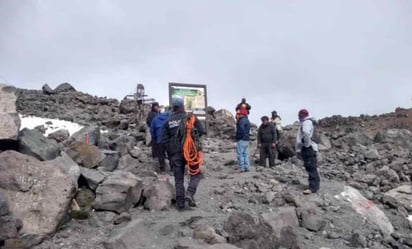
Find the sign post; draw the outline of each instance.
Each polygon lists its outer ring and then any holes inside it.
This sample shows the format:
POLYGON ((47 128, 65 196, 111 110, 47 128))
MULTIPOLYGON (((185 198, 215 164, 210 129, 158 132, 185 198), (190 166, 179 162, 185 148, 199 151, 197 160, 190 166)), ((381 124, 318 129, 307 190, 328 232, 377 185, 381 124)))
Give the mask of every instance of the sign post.
POLYGON ((207 114, 206 110, 207 106, 207 92, 206 85, 193 84, 181 83, 169 83, 169 106, 171 106, 173 97, 177 96, 181 97, 184 101, 184 105, 186 112, 192 113, 197 116, 199 120, 203 123, 206 132, 207 134, 207 114))

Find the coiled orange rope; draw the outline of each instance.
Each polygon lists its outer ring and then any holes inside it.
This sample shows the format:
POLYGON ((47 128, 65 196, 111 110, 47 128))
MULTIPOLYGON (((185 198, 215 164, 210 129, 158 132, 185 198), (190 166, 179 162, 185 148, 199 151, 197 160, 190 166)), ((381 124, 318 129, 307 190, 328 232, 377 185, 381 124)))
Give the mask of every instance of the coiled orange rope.
POLYGON ((203 161, 203 157, 201 151, 198 151, 196 145, 192 136, 192 129, 194 129, 195 118, 194 115, 190 115, 186 123, 186 137, 183 146, 183 151, 184 157, 188 165, 188 174, 191 175, 196 175, 200 173, 202 161, 203 161))

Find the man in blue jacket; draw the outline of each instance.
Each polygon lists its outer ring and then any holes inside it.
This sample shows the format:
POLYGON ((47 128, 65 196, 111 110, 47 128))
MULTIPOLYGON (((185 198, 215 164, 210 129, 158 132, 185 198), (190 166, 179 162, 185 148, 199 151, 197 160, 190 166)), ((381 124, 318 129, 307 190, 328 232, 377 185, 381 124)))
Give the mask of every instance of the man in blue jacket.
POLYGON ((247 172, 250 170, 249 151, 250 129, 250 122, 248 118, 248 112, 246 108, 242 108, 238 110, 237 116, 236 131, 237 153, 237 157, 240 171, 243 172, 247 172))
POLYGON ((166 150, 165 146, 162 142, 162 130, 164 125, 166 121, 170 116, 170 111, 167 109, 165 113, 160 113, 156 116, 154 118, 151 123, 150 128, 150 132, 153 139, 154 156, 158 158, 160 171, 163 172, 165 171, 165 156, 166 150))

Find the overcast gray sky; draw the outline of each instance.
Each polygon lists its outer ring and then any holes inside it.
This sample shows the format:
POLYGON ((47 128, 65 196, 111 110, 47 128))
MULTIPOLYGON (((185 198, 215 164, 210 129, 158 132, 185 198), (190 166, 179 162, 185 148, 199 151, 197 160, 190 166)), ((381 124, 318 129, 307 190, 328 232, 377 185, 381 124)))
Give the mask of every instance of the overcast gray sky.
POLYGON ((132 92, 138 82, 145 84, 147 94, 165 104, 168 98, 168 82, 178 82, 207 84, 208 102, 217 109, 224 108, 232 111, 241 98, 245 97, 252 106, 251 120, 258 123, 261 115, 269 115, 272 110, 277 110, 287 124, 296 120, 296 113, 301 108, 307 108, 312 115, 319 118, 336 114, 344 115, 375 114, 393 111, 397 107, 412 107, 412 0, 391 1, 385 0, 227 0, 126 1, 102 0, 89 1, 79 0, 34 0, 30 1, 0 0, 0 81, 24 88, 40 89, 45 82, 54 87, 63 82, 69 82, 78 90, 99 96, 106 96, 121 99, 132 92))

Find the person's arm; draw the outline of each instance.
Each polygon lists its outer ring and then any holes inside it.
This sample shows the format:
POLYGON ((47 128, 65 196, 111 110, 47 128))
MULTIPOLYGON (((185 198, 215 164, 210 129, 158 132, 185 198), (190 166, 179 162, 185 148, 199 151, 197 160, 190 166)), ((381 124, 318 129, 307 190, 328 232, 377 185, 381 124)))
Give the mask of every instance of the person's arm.
POLYGON ((311 120, 305 120, 302 124, 302 143, 304 147, 309 147, 311 144, 311 138, 313 131, 313 125, 311 120))
POLYGON ((194 125, 197 130, 199 134, 199 136, 201 136, 205 134, 205 129, 202 124, 196 116, 195 117, 195 121, 194 125))
POLYGON ((153 119, 150 125, 150 131, 151 137, 155 137, 156 122, 156 121, 157 120, 153 119))
POLYGON ((271 125, 272 140, 272 144, 276 144, 277 140, 277 136, 276 127, 273 125, 271 125))
POLYGON ((259 147, 261 144, 261 137, 262 133, 261 129, 262 131, 262 126, 260 126, 258 130, 257 141, 259 147))
POLYGON ((161 142, 162 144, 166 144, 169 143, 169 126, 168 119, 164 124, 162 128, 161 137, 161 142))

